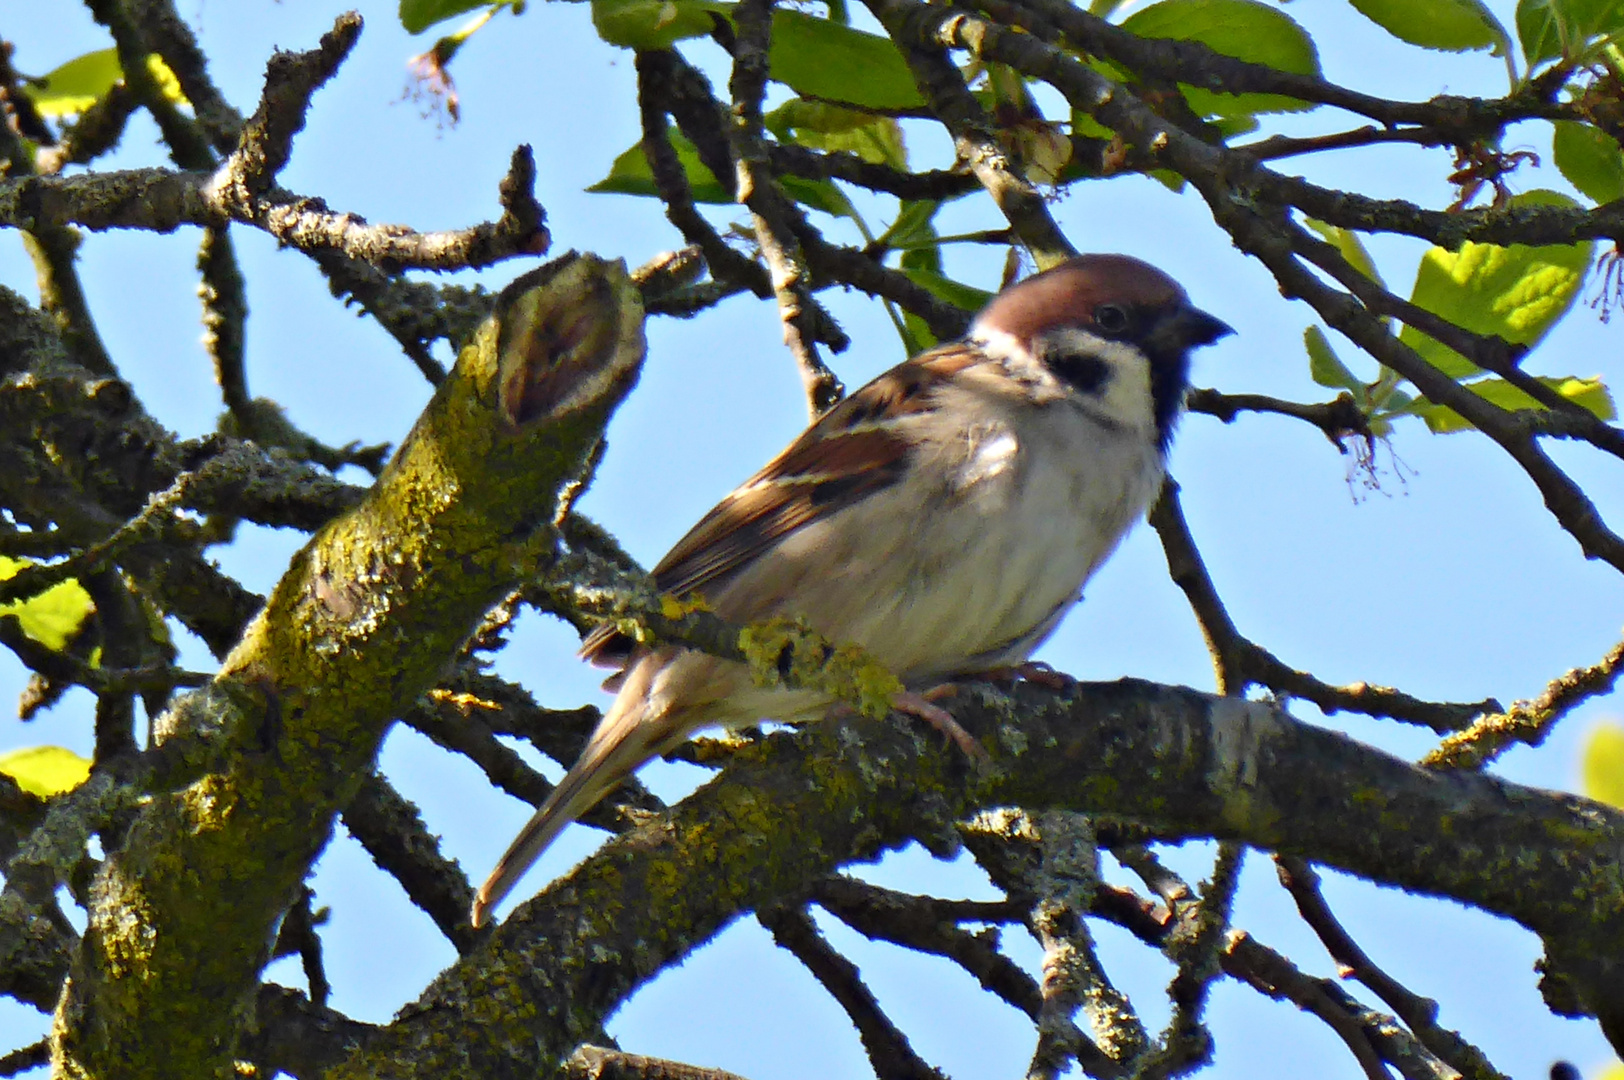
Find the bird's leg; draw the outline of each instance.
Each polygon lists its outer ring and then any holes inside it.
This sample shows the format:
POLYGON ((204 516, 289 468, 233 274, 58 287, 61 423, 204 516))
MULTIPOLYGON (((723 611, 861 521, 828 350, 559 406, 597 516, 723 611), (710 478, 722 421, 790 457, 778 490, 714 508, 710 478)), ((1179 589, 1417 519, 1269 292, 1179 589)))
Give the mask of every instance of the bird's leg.
POLYGON ((987 750, 945 710, 933 703, 932 698, 949 696, 957 691, 953 684, 944 684, 921 693, 906 691, 895 695, 892 702, 895 709, 925 721, 955 743, 970 758, 984 761, 990 759, 987 750))
MULTIPOLYGON (((957 693, 957 685, 945 683, 919 693, 904 691, 893 696, 892 705, 895 710, 925 721, 955 744, 966 756, 983 761, 990 760, 986 749, 948 713, 932 701, 957 693)), ((857 710, 842 702, 836 702, 831 706, 827 715, 830 719, 854 716, 857 710)))

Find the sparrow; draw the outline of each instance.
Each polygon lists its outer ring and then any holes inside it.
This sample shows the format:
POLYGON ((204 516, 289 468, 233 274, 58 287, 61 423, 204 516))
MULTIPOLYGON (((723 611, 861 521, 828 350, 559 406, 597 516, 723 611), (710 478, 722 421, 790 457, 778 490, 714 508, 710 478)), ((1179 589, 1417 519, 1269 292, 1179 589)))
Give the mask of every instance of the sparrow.
MULTIPOLYGON (((912 690, 1021 663, 1051 634, 1090 577, 1144 513, 1162 482, 1168 448, 1186 393, 1190 351, 1232 332, 1222 321, 1192 306, 1183 288, 1153 266, 1122 254, 1082 255, 1011 286, 993 298, 962 338, 908 359, 841 401, 706 515, 652 571, 657 589, 673 596, 701 594, 721 618, 741 624, 785 615, 799 617, 831 640, 857 642, 912 690)), ((744 665, 672 645, 636 645, 607 626, 587 635, 581 655, 621 669, 605 686, 619 692, 577 761, 520 833, 476 895, 470 919, 478 927, 559 832, 645 763, 708 726, 816 720, 834 703, 818 692, 756 686, 744 665)))

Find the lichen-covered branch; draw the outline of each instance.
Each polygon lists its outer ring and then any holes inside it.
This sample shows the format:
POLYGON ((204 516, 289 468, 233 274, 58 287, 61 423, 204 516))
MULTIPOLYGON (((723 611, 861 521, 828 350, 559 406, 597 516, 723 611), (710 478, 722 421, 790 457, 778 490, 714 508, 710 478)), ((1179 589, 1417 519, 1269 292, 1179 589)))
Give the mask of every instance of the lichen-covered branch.
POLYGON ((204 696, 154 723, 159 746, 179 755, 209 735, 201 779, 152 800, 96 878, 87 935, 57 1017, 56 1069, 71 1076, 231 1075, 237 1034, 249 1010, 272 927, 293 900, 309 866, 326 842, 338 812, 360 787, 388 723, 427 689, 484 612, 551 551, 554 502, 581 469, 610 412, 634 381, 643 352, 640 305, 622 267, 582 255, 547 265, 511 285, 366 501, 326 527, 301 551, 204 696))
POLYGON ((332 1076, 473 1074, 503 1077, 550 1071, 636 987, 741 914, 783 902, 839 866, 985 806, 1069 809, 1141 820, 1163 837, 1212 836, 1313 858, 1378 882, 1459 900, 1523 923, 1545 938, 1549 976, 1573 992, 1569 1004, 1600 1015, 1614 1042, 1623 1041, 1618 945, 1624 925, 1624 814, 1580 798, 1526 788, 1480 774, 1439 775, 1290 717, 1267 705, 1127 680, 1111 684, 1079 684, 1064 693, 1022 683, 1009 695, 970 687, 954 699, 955 718, 998 748, 992 766, 982 772, 911 726, 830 722, 795 735, 777 735, 737 754, 726 773, 661 819, 612 843, 509 917, 488 945, 442 975, 410 1014, 332 1076))
POLYGON ((1468 729, 1451 734, 1423 760, 1422 764, 1436 768, 1480 768, 1515 743, 1539 746, 1557 722, 1584 701, 1610 693, 1624 669, 1624 641, 1620 641, 1596 664, 1570 670, 1551 682, 1542 694, 1533 700, 1515 702, 1509 711, 1495 710, 1480 717, 1468 729))

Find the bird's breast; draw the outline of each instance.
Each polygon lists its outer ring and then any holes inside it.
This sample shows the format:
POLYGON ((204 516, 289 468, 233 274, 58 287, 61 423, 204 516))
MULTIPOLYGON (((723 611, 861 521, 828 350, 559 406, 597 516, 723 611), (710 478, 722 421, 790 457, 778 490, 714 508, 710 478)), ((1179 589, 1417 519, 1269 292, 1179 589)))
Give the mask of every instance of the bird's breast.
POLYGON ((945 423, 923 424, 916 434, 914 456, 896 484, 786 536, 773 554, 730 585, 717 610, 736 620, 795 613, 832 638, 858 641, 910 683, 924 683, 963 671, 1018 661, 1029 655, 1078 595, 1082 585, 1144 511, 1161 480, 1162 462, 1154 437, 1093 420, 1062 401, 1039 408, 985 410, 974 422, 945 423))

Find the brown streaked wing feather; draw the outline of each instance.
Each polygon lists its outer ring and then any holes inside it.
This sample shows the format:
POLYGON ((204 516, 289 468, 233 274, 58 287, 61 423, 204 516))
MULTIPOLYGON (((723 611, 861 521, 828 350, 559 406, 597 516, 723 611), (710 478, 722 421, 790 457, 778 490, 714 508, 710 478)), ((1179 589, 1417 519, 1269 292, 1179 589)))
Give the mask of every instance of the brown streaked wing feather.
MULTIPOLYGON (((681 595, 714 586, 788 534, 897 482, 905 466, 907 444, 878 423, 882 418, 929 409, 930 389, 976 362, 982 354, 964 343, 952 343, 919 355, 871 381, 824 415, 765 467, 727 496, 673 547, 653 571, 656 587, 663 593, 681 595)), ((599 664, 622 663, 629 654, 632 643, 609 627, 600 627, 586 637, 580 655, 599 664)))

